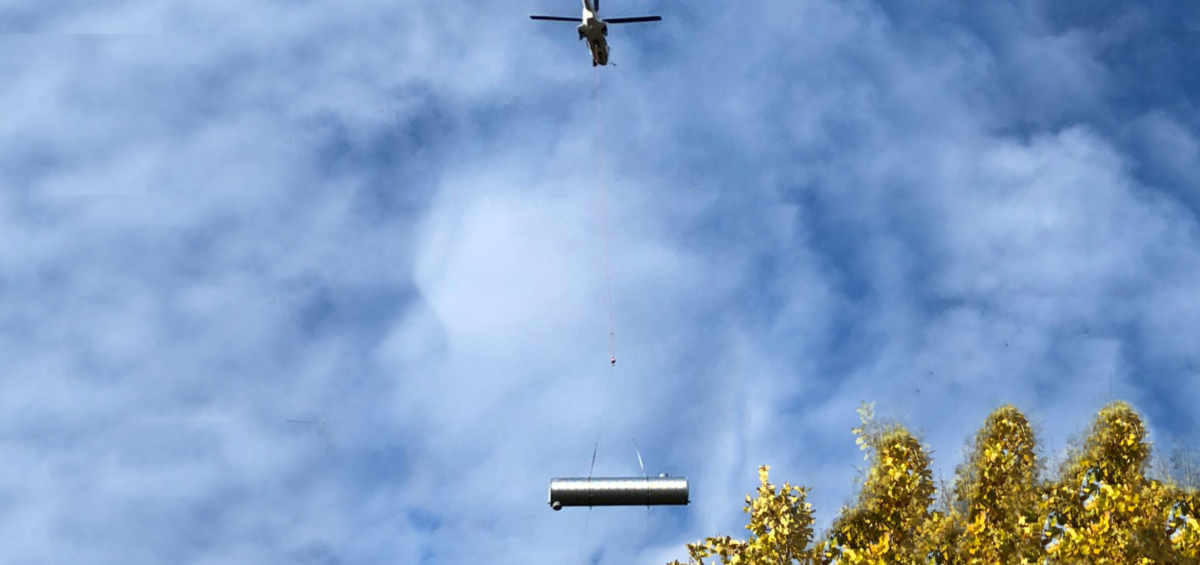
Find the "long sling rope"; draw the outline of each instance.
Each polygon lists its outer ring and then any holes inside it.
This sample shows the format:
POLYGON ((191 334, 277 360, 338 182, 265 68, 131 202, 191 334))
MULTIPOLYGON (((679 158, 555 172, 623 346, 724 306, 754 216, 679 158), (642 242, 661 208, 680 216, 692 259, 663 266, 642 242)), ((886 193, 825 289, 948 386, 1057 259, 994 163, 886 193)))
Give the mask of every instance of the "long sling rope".
MULTIPOLYGON (((615 342, 615 319, 613 311, 609 235, 608 198, 606 184, 606 168, 604 142, 604 132, 601 101, 600 71, 598 66, 595 71, 595 98, 597 134, 598 179, 601 202, 604 251, 604 261, 609 344, 609 361, 611 369, 615 372, 616 359, 615 342)), ((583 545, 586 540, 590 524, 590 519, 593 508, 589 505, 585 523, 584 533, 579 546, 578 559, 583 562, 583 545)), ((593 475, 602 430, 598 430, 588 474, 589 482, 593 475)))
MULTIPOLYGON (((612 295, 611 260, 609 216, 609 206, 606 182, 606 168, 603 119, 602 115, 600 71, 598 66, 595 73, 595 97, 597 128, 597 147, 599 187, 601 200, 604 249, 604 260, 609 343, 609 361, 611 369, 615 372, 616 358, 615 333, 615 320, 612 295)), ((579 562, 583 563, 583 547, 590 525, 592 506, 589 505, 583 536, 580 543, 578 555, 579 562)), ((602 431, 598 431, 589 469, 588 480, 592 479, 602 431)), ((648 479, 636 438, 633 439, 639 466, 645 478, 648 479)), ((643 535, 643 544, 648 538, 650 505, 648 505, 643 535)))
MULTIPOLYGON (((603 122, 601 113, 600 88, 600 74, 598 66, 595 72, 595 98, 597 133, 597 144, 599 187, 602 209, 602 226, 603 232, 607 306, 609 338, 610 367, 615 371, 616 358, 615 353, 615 338, 610 269, 610 255, 608 225, 608 210, 607 195, 605 183, 605 172, 603 122)), ((586 541, 590 524, 590 519, 593 508, 589 503, 583 534, 577 553, 577 558, 580 563, 584 563, 583 554, 583 547, 586 541)), ((593 475, 602 430, 598 428, 588 475, 589 482, 593 475)))
POLYGON ((615 340, 615 322, 612 297, 609 221, 609 207, 606 183, 606 171, 604 133, 604 128, 601 103, 601 88, 599 67, 596 67, 595 78, 595 97, 598 138, 597 136, 599 171, 599 186, 601 195, 603 236, 605 257, 605 270, 608 318, 609 340, 610 364, 615 368, 616 361, 615 340))

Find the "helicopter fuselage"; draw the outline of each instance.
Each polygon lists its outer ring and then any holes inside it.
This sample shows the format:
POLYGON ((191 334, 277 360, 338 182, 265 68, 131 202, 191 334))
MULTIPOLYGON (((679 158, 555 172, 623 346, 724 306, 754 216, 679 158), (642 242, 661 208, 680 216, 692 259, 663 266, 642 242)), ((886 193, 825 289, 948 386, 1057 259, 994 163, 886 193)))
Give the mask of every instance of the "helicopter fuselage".
POLYGON ((606 40, 609 24, 626 24, 661 21, 662 17, 655 15, 651 16, 623 17, 603 19, 599 16, 600 6, 600 0, 582 0, 583 8, 581 16, 578 20, 574 17, 542 15, 530 15, 532 20, 567 22, 578 22, 577 27, 578 37, 581 41, 586 40, 593 57, 593 66, 609 65, 610 49, 606 40))
POLYGON ((585 6, 582 18, 583 22, 578 29, 580 40, 587 40, 593 56, 593 66, 607 66, 609 51, 606 38, 607 32, 607 24, 603 21, 592 11, 585 6))

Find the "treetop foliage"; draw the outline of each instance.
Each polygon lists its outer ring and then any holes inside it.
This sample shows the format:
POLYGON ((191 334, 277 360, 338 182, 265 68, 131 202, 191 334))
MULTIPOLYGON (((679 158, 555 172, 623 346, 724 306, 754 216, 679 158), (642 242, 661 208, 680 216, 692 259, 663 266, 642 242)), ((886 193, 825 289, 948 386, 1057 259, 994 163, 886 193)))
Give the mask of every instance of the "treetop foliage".
POLYGON ((814 541, 811 505, 805 501, 809 489, 785 483, 780 491, 769 481, 767 465, 759 468, 760 485, 754 498, 747 494, 744 511, 750 515, 750 538, 743 541, 717 536, 687 546, 691 562, 700 565, 715 557, 723 565, 807 565, 1010 564, 1035 565, 1069 564, 1153 565, 1200 564, 1200 494, 1193 488, 1145 476, 1152 448, 1140 417, 1124 402, 1115 402, 1101 409, 1082 444, 1070 452, 1054 480, 1042 479, 1034 432, 1024 414, 1009 404, 989 414, 965 460, 957 467, 952 489, 942 493, 950 502, 944 510, 931 509, 937 490, 932 479, 930 452, 900 424, 876 422, 872 402, 858 409, 862 425, 851 430, 870 465, 863 477, 861 492, 852 506, 843 509, 827 532, 814 541))

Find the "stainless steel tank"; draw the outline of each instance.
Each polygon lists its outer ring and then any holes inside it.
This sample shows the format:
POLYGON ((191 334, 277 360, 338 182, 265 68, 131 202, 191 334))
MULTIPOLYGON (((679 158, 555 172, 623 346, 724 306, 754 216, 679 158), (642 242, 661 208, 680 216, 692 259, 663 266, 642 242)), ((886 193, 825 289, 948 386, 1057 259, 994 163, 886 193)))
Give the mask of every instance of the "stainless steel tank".
POLYGON ((558 478, 550 480, 549 504, 555 511, 567 506, 638 506, 687 505, 689 501, 689 491, 687 479, 683 477, 668 477, 664 475, 656 478, 638 477, 594 478, 558 478))

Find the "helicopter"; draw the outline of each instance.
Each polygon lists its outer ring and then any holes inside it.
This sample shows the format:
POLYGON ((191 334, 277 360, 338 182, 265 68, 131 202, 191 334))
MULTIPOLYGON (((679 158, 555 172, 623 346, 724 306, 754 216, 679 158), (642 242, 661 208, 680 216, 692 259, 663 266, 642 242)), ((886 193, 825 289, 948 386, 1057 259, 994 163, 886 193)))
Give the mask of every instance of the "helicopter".
POLYGON ((583 5, 582 18, 535 15, 530 16, 532 20, 578 22, 582 19, 582 23, 578 27, 579 40, 587 39, 593 58, 593 66, 603 66, 608 64, 609 50, 606 38, 608 30, 608 24, 618 24, 652 22, 661 20, 661 16, 646 16, 603 19, 599 18, 600 0, 582 0, 583 5))

